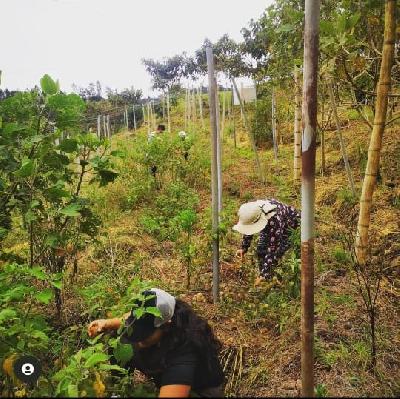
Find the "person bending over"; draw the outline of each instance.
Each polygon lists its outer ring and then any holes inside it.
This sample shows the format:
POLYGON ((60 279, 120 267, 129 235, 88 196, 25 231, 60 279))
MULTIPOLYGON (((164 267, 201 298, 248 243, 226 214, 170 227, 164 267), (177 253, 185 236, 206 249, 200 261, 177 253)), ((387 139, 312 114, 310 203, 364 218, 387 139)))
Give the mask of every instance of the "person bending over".
POLYGON ((243 259, 244 255, 248 250, 251 244, 254 234, 259 233, 259 238, 257 246, 257 253, 260 275, 258 282, 264 279, 270 279, 274 268, 280 259, 289 248, 290 244, 289 236, 292 229, 296 229, 300 223, 300 214, 294 207, 286 205, 274 199, 267 199, 244 203, 238 210, 239 222, 232 228, 243 235, 241 247, 235 254, 243 259))
POLYGON ((136 306, 155 307, 161 312, 158 317, 148 313, 139 318, 135 317, 134 309, 122 318, 97 320, 90 323, 88 330, 89 337, 93 337, 100 333, 108 331, 117 331, 124 322, 124 328, 121 334, 121 342, 131 344, 134 350, 132 359, 124 366, 131 371, 138 369, 153 380, 159 389, 159 397, 188 397, 192 391, 201 397, 223 397, 224 374, 218 357, 221 345, 206 320, 196 314, 189 304, 172 296, 168 293, 158 288, 153 288, 144 292, 144 302, 136 301, 136 306))

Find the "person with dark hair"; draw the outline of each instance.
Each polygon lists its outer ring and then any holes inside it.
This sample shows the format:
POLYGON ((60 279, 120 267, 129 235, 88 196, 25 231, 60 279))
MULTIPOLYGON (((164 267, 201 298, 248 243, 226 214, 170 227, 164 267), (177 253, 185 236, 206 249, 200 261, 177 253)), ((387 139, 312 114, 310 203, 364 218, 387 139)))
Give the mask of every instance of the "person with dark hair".
POLYGON ((159 389, 159 397, 188 397, 191 392, 203 397, 223 397, 224 374, 218 356, 222 345, 214 335, 212 330, 206 320, 196 314, 189 304, 174 297, 161 289, 153 288, 143 292, 143 301, 136 300, 133 310, 122 318, 95 320, 88 327, 88 333, 91 338, 102 332, 119 330, 123 322, 125 327, 120 336, 121 343, 133 345, 134 354, 131 360, 124 366, 129 370, 138 369, 153 380, 159 389), (144 308, 144 315, 137 317, 137 308, 144 308), (157 314, 146 312, 146 308, 157 308, 157 314))
POLYGON ((243 235, 241 247, 235 254, 243 259, 251 244, 254 234, 259 233, 259 238, 257 246, 257 253, 260 275, 256 282, 258 284, 265 280, 271 279, 273 271, 279 261, 290 246, 290 238, 291 230, 296 229, 300 223, 300 214, 294 207, 286 205, 275 199, 268 199, 249 202, 241 205, 238 212, 239 222, 232 228, 243 235))

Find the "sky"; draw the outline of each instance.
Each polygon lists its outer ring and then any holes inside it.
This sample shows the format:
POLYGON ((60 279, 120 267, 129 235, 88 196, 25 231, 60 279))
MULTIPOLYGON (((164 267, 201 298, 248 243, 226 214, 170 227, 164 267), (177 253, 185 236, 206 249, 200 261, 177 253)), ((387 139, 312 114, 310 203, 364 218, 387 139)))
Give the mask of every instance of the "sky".
POLYGON ((141 61, 144 57, 159 60, 185 51, 190 55, 200 47, 205 38, 215 41, 226 33, 235 40, 241 41, 240 29, 248 25, 250 19, 257 19, 273 0, 249 0, 245 2, 236 0, 15 0, 1 0, 0 29, 1 47, 0 69, 2 73, 1 87, 21 90, 33 87, 45 73, 59 80, 62 90, 72 91, 72 84, 85 87, 91 82, 101 81, 102 86, 120 90, 132 86, 136 89, 142 89, 145 95, 151 94, 151 79, 145 70, 141 61))

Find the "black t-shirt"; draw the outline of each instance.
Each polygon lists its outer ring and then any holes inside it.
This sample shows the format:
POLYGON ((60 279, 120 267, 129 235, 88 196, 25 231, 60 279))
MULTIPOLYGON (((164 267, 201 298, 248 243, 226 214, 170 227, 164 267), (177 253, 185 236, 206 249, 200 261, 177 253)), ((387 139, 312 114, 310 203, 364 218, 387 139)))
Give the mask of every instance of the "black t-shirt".
POLYGON ((176 345, 174 349, 166 349, 167 343, 163 338, 158 344, 146 349, 135 349, 133 357, 127 366, 130 369, 138 369, 153 380, 158 388, 165 385, 189 385, 196 392, 209 388, 216 387, 222 384, 224 380, 224 375, 217 354, 208 362, 190 342, 185 342, 180 345, 176 345))

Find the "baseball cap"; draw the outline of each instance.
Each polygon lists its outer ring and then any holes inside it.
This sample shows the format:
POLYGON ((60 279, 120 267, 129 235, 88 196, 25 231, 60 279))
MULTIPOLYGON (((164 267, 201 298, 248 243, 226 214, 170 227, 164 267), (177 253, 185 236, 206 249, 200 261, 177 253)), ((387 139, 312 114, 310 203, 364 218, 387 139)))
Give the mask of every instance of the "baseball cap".
POLYGON ((174 313, 176 301, 174 297, 165 291, 157 288, 152 288, 143 292, 144 300, 139 300, 135 301, 136 307, 132 309, 131 315, 125 320, 125 327, 127 327, 121 337, 121 342, 130 343, 136 343, 141 341, 152 335, 155 330, 172 319, 174 313), (135 316, 134 311, 138 307, 155 307, 160 311, 160 316, 156 316, 147 312, 142 316, 138 318, 135 316))

